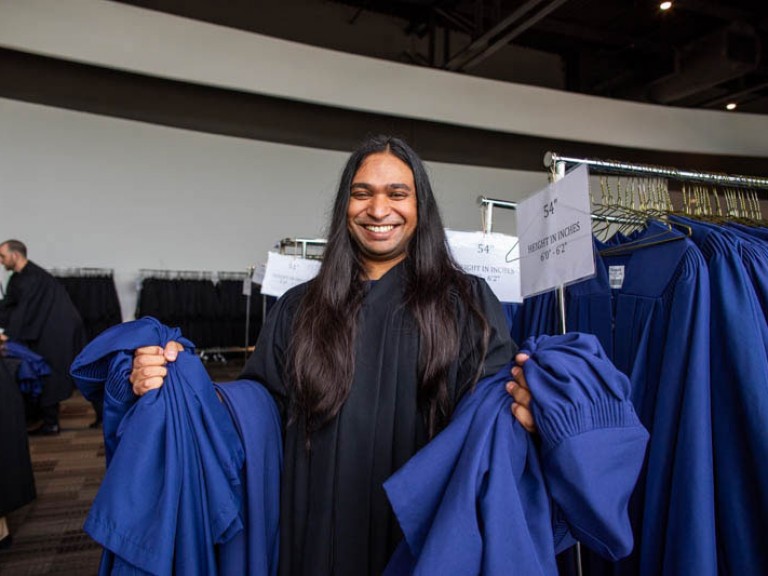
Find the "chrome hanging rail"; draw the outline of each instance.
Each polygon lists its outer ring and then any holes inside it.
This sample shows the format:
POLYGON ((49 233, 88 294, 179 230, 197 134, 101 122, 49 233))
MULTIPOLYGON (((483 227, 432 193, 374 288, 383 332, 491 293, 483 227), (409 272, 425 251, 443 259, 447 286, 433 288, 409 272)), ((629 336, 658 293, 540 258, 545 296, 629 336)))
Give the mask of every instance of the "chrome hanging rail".
POLYGON ((327 239, 285 238, 279 242, 278 247, 281 254, 286 254, 286 250, 290 248, 297 251, 301 248, 300 253, 290 255, 299 255, 303 258, 310 258, 321 259, 321 254, 309 254, 309 247, 324 248, 327 243, 327 239))
POLYGON ((696 171, 690 170, 682 170, 674 168, 617 161, 577 158, 566 156, 562 156, 553 152, 547 152, 544 157, 544 167, 551 168, 561 163, 576 164, 585 164, 596 169, 600 172, 612 174, 627 174, 663 177, 676 180, 707 183, 744 188, 751 188, 768 189, 768 178, 696 171))
POLYGON ((83 267, 73 267, 71 268, 53 268, 49 270, 52 275, 58 277, 77 277, 81 278, 88 277, 109 277, 113 276, 114 270, 111 268, 83 267))
MULTIPOLYGON (((490 233, 493 231, 493 208, 498 207, 510 210, 516 210, 518 203, 513 201, 496 199, 479 196, 477 202, 481 205, 483 212, 483 232, 490 233)), ((630 220, 614 216, 606 215, 592 214, 591 219, 598 221, 619 224, 629 224, 635 222, 630 220)))

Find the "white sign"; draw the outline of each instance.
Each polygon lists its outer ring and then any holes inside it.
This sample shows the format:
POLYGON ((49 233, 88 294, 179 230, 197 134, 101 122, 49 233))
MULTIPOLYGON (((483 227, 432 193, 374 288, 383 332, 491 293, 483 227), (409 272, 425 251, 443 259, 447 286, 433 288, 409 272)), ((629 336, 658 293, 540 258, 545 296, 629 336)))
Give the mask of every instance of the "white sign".
POLYGON ((261 290, 262 294, 279 297, 291 288, 315 277, 319 271, 321 262, 317 260, 311 260, 293 256, 283 255, 273 252, 269 252, 266 270, 261 290))
POLYGON ((264 279, 266 272, 266 264, 259 264, 254 267, 253 273, 251 279, 252 283, 256 284, 260 286, 263 284, 264 279))
POLYGON ((595 272, 591 226, 588 171, 586 165, 581 165, 563 178, 518 204, 517 209, 517 228, 520 240, 522 295, 527 297, 592 276, 595 272))
POLYGON ((501 302, 522 302, 520 282, 520 272, 518 250, 518 238, 498 233, 466 232, 446 230, 449 245, 454 258, 465 272, 484 278, 494 293, 501 302))

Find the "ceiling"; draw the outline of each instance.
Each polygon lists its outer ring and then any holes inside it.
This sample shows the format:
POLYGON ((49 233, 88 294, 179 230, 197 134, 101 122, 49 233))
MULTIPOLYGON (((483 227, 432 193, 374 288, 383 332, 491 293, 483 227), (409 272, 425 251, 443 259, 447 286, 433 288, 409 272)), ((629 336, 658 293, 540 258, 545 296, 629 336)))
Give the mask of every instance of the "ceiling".
MULTIPOLYGON (((394 22, 413 48, 382 53, 381 47, 366 46, 365 41, 343 46, 345 50, 463 73, 495 77, 489 66, 512 46, 524 49, 516 52, 522 59, 526 52, 547 55, 557 63, 561 80, 552 86, 579 93, 673 106, 722 109, 730 102, 738 104, 735 112, 768 113, 768 1, 674 0, 670 10, 661 10, 656 0, 324 0, 283 3, 284 11, 271 19, 259 16, 260 6, 266 2, 235 0, 224 2, 157 0, 123 0, 130 4, 338 49, 332 32, 325 41, 311 29, 316 7, 343 9, 344 25, 356 27, 365 39, 365 27, 371 25, 373 14, 394 22), (305 13, 309 22, 301 22, 305 13)), ((281 2, 270 5, 272 14, 281 2)), ((509 79, 499 72, 498 79, 509 79)))
MULTIPOLYGON (((469 71, 502 44, 510 43, 560 55, 565 65, 567 90, 589 94, 670 105, 720 108, 730 101, 737 101, 741 109, 759 111, 768 112, 768 68, 762 56, 768 37, 768 3, 747 1, 679 0, 667 11, 661 10, 657 2, 609 0, 455 0, 438 2, 368 2, 368 9, 402 9, 413 30, 429 34, 431 18, 454 30, 464 29, 475 39, 470 46, 439 65, 455 70, 469 71)), ((350 3, 365 6, 365 0, 350 3)))

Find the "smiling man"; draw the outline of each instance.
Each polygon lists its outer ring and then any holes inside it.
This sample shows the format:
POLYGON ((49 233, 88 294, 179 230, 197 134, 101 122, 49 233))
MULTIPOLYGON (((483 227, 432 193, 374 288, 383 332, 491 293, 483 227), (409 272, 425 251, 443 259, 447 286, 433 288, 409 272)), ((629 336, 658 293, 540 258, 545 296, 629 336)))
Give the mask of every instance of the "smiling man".
POLYGON ((418 206, 413 174, 407 164, 391 153, 375 153, 366 158, 355 175, 351 187, 347 212, 348 228, 365 262, 367 279, 377 280, 393 266, 405 258, 408 245, 415 232, 418 219, 418 206))
MULTIPOLYGON (((279 573, 284 576, 307 576, 380 574, 402 536, 383 489, 383 483, 447 424, 458 401, 482 376, 494 374, 513 357, 514 349, 500 304, 483 280, 464 274, 450 256, 440 215, 424 165, 414 151, 400 139, 382 136, 369 139, 347 161, 336 196, 322 266, 316 278, 287 292, 272 309, 241 377, 260 381, 271 393, 281 410, 284 428, 284 463, 281 492, 279 573)), ((165 349, 150 347, 137 350, 131 380, 136 395, 162 385, 166 361, 174 360, 177 348, 173 343, 165 349)), ((530 398, 521 370, 516 370, 513 413, 529 430, 534 427, 528 405, 530 398)))

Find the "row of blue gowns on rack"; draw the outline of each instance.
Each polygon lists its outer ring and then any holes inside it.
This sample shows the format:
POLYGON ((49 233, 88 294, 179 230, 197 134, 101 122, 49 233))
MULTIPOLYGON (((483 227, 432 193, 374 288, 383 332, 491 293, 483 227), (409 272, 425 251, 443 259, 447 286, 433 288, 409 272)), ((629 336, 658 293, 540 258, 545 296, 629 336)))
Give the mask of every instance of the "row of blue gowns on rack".
MULTIPOLYGON (((635 549, 627 559, 611 563, 586 553, 583 572, 590 576, 728 575, 768 574, 768 548, 763 544, 768 530, 768 241, 768 229, 732 224, 716 225, 673 215, 674 228, 655 222, 630 237, 618 234, 606 243, 595 240, 596 276, 566 288, 566 330, 596 334, 613 363, 631 378, 631 399, 650 437, 645 464, 629 506, 635 537, 635 549)), ((547 292, 508 309, 513 337, 519 342, 532 335, 559 333, 556 294, 547 292)))

